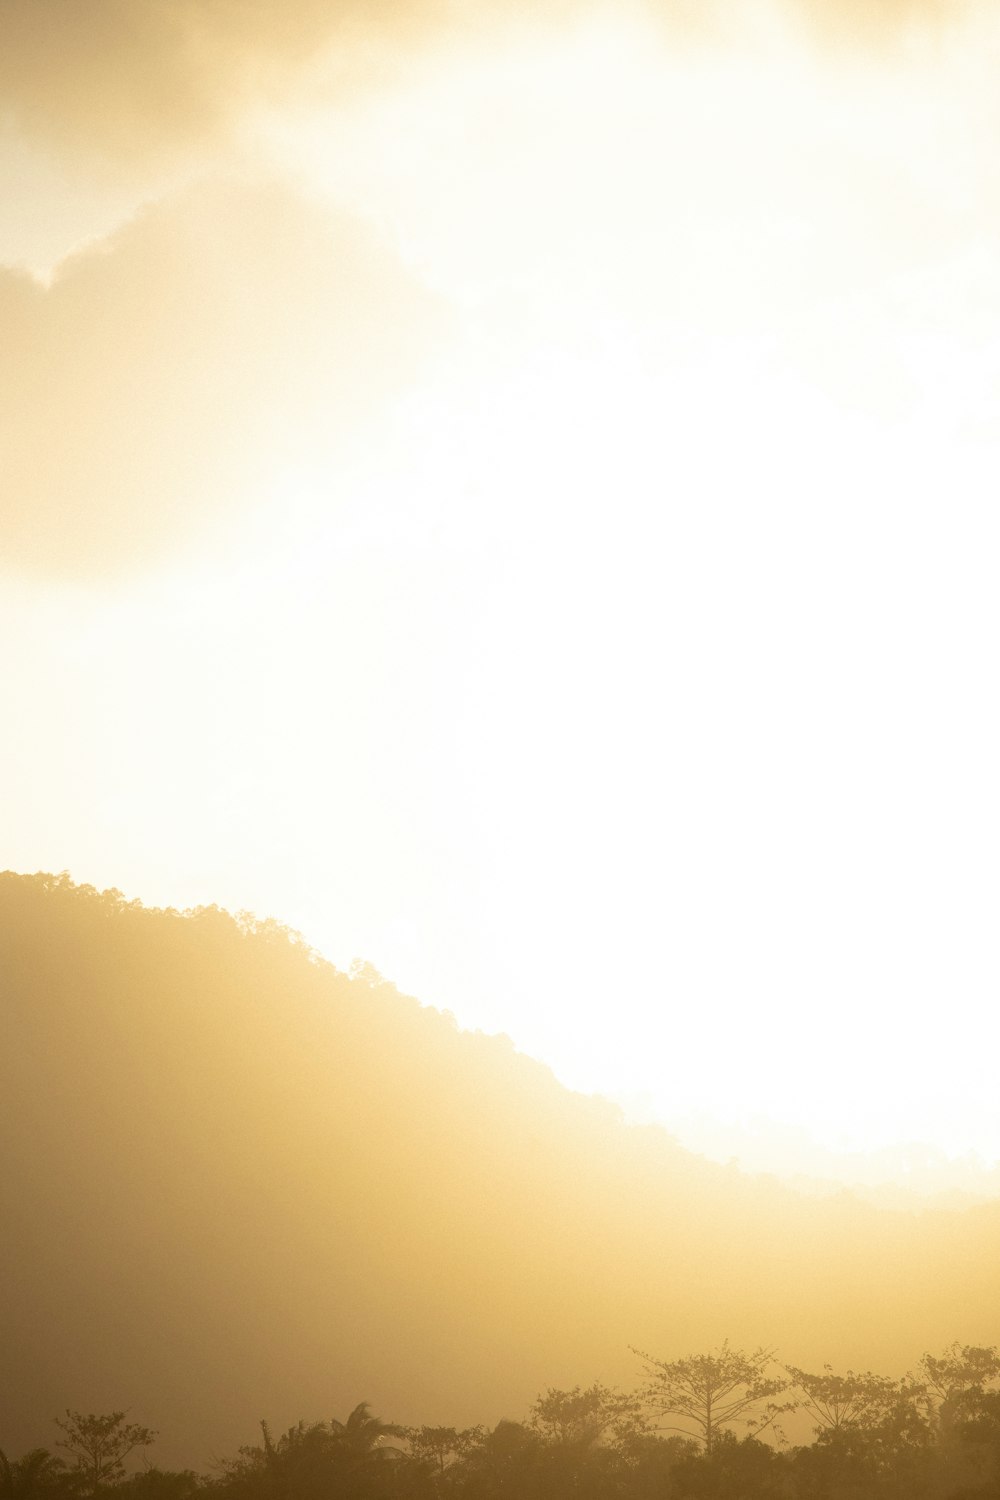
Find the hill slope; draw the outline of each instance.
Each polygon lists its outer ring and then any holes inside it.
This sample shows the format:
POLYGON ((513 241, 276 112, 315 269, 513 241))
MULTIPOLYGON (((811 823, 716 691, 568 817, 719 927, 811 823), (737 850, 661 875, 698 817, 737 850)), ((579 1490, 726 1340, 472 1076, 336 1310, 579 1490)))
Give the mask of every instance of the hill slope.
POLYGON ((94 1411, 125 1407, 161 1431, 157 1461, 198 1466, 252 1438, 255 1418, 266 1413, 276 1424, 341 1414, 363 1398, 394 1420, 462 1424, 519 1414, 543 1386, 637 1377, 630 1342, 668 1359, 721 1341, 776 1344, 787 1359, 809 1368, 823 1361, 897 1371, 954 1338, 987 1343, 1000 1338, 995 1269, 1000 1253, 1000 1207, 918 1216, 881 1212, 848 1196, 815 1200, 686 1154, 660 1129, 626 1127, 614 1106, 570 1093, 505 1039, 468 1033, 366 972, 351 978, 320 961, 275 924, 242 923, 213 908, 189 914, 146 909, 58 877, 0 875, 0 1215, 0 1337, 12 1388, 1 1418, 0 1446, 15 1453, 53 1436, 49 1419, 68 1405, 94 1411))

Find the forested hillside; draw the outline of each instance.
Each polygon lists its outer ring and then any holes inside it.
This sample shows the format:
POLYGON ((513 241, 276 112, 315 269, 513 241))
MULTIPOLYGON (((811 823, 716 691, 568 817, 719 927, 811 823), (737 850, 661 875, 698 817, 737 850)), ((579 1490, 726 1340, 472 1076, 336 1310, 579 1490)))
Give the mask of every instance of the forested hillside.
POLYGON ((503 1038, 471 1034, 366 971, 343 975, 275 924, 236 919, 213 908, 190 913, 150 910, 55 876, 0 875, 0 1214, 1 1338, 8 1384, 0 1446, 15 1454, 51 1440, 51 1417, 66 1410, 132 1411, 160 1428, 159 1462, 198 1467, 252 1439, 254 1418, 267 1414, 277 1428, 350 1410, 362 1396, 401 1423, 469 1425, 521 1415, 542 1388, 634 1381, 633 1344, 664 1360, 723 1342, 771 1346, 806 1369, 832 1363, 901 1374, 925 1348, 999 1340, 1000 1206, 918 1215, 881 1212, 846 1195, 817 1201, 691 1156, 659 1129, 626 1127, 613 1105, 573 1094, 503 1038))

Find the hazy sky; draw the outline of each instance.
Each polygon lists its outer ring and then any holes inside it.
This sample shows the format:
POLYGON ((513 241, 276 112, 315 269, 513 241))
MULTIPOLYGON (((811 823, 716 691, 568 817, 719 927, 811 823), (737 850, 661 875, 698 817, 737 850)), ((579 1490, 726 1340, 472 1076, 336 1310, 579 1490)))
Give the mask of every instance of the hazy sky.
POLYGON ((406 989, 545 1058, 569 1084, 614 1093, 674 1124, 690 1114, 773 1119, 868 1148, 910 1138, 1000 1158, 995 1091, 1000 728, 997 481, 1000 453, 1000 193, 996 7, 875 0, 588 5, 197 0, 9 0, 0 10, 0 597, 5 807, 0 864, 55 870, 159 904, 217 903, 286 919, 338 963, 362 954, 406 989))

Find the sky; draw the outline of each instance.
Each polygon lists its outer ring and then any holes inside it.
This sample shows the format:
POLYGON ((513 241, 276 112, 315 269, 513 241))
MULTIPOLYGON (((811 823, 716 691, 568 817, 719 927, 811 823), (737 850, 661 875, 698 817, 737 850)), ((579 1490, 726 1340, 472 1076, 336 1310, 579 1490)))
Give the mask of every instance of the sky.
POLYGON ((575 1088, 600 1091, 723 1156, 753 1135, 761 1164, 802 1168, 804 1141, 831 1152, 920 1144, 952 1157, 1000 1160, 995 1088, 1000 727, 997 704, 1000 313, 997 55, 1000 19, 989 4, 838 0, 368 4, 265 0, 9 1, 0 9, 0 769, 6 791, 0 864, 55 871, 159 905, 218 904, 283 919, 343 967, 356 956, 465 1025, 506 1033, 575 1088))

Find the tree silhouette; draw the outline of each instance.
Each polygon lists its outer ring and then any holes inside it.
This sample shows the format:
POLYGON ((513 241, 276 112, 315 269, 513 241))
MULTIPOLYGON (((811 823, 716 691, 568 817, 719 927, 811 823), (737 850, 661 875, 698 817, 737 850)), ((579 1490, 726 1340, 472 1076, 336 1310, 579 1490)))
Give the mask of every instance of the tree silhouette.
POLYGON ((387 1437, 405 1438, 405 1429, 399 1425, 382 1421, 371 1413, 369 1403, 363 1401, 354 1408, 344 1423, 332 1418, 329 1425, 337 1446, 344 1455, 361 1464, 376 1460, 395 1459, 403 1450, 384 1442, 387 1437))
POLYGON ((568 1391, 550 1388, 533 1403, 530 1414, 530 1425, 549 1442, 587 1444, 643 1429, 645 1425, 639 1401, 633 1396, 625 1395, 600 1383, 596 1383, 587 1389, 577 1386, 568 1391))
POLYGON ((438 1480, 465 1458, 474 1446, 482 1441, 484 1431, 482 1427, 460 1430, 453 1427, 435 1426, 423 1426, 406 1430, 410 1454, 417 1462, 427 1464, 438 1480))
POLYGON ((146 1447, 154 1441, 156 1434, 145 1427, 125 1420, 127 1413, 121 1411, 100 1415, 82 1413, 66 1409, 66 1421, 56 1417, 55 1422, 66 1436, 56 1444, 68 1452, 85 1494, 94 1496, 103 1488, 120 1481, 125 1475, 124 1460, 136 1447, 146 1447))
POLYGON ((971 1401, 1000 1384, 1000 1354, 995 1346, 964 1346, 955 1341, 939 1356, 924 1354, 918 1364, 918 1374, 923 1379, 928 1409, 942 1431, 947 1431, 971 1401))
POLYGON ((238 1458, 224 1465, 223 1485, 233 1494, 245 1496, 247 1500, 329 1500, 336 1496, 360 1497, 382 1492, 389 1470, 406 1456, 402 1448, 385 1442, 388 1437, 405 1437, 405 1429, 373 1416, 367 1402, 361 1402, 344 1421, 306 1423, 302 1420, 275 1439, 266 1421, 261 1421, 262 1445, 242 1448, 238 1458))
POLYGON ((41 1497, 51 1495, 66 1471, 63 1461, 44 1448, 34 1448, 17 1460, 12 1460, 0 1449, 0 1500, 37 1500, 41 1497))
POLYGON ((714 1352, 672 1361, 657 1360, 633 1347, 642 1362, 648 1380, 642 1394, 646 1404, 661 1416, 683 1417, 688 1426, 665 1424, 668 1429, 692 1436, 692 1429, 709 1453, 720 1431, 739 1421, 755 1436, 773 1426, 780 1413, 796 1409, 793 1401, 778 1403, 774 1399, 790 1388, 790 1379, 768 1378, 766 1372, 772 1362, 773 1352, 760 1348, 750 1354, 729 1348, 728 1339, 714 1352))
POLYGON ((784 1367, 804 1398, 799 1404, 816 1419, 817 1430, 838 1430, 847 1425, 870 1428, 882 1421, 896 1406, 909 1388, 889 1378, 867 1372, 857 1374, 852 1371, 843 1376, 835 1374, 830 1365, 824 1365, 822 1374, 812 1374, 791 1365, 784 1367))

